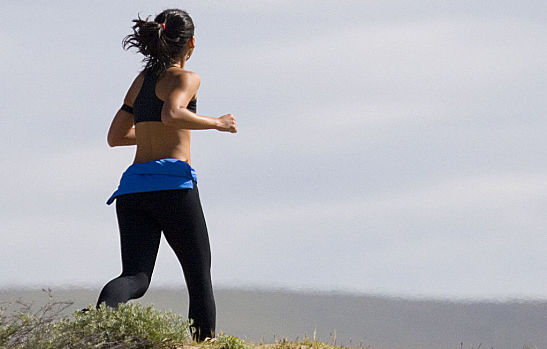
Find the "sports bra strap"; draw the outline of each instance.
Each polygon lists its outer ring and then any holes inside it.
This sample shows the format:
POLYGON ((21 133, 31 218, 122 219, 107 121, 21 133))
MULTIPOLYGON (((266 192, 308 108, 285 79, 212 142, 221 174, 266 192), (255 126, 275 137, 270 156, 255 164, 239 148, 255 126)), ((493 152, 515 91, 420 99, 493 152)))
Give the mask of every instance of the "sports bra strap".
POLYGON ((133 114, 133 108, 124 103, 120 109, 132 114, 133 114))

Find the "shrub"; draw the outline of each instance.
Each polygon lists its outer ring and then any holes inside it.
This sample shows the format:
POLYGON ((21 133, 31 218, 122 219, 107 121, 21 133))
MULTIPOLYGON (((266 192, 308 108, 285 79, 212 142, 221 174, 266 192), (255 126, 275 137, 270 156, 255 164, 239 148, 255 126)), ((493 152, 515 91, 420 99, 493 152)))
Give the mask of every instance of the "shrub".
POLYGON ((215 348, 222 349, 251 349, 251 346, 245 344, 243 340, 242 340, 237 337, 230 335, 226 335, 222 334, 215 338, 214 344, 215 342, 215 348))
POLYGON ((24 305, 24 309, 9 317, 4 315, 4 309, 0 309, 0 348, 10 348, 25 349, 36 348, 51 349, 72 348, 76 349, 99 348, 143 348, 157 348, 161 349, 174 348, 191 342, 190 321, 185 320, 182 316, 172 312, 162 312, 154 309, 153 305, 143 306, 139 303, 121 303, 116 309, 109 307, 102 303, 98 309, 90 305, 87 312, 75 311, 72 318, 59 317, 59 313, 74 302, 54 302, 50 301, 36 313, 30 312, 30 305, 19 302, 24 305))

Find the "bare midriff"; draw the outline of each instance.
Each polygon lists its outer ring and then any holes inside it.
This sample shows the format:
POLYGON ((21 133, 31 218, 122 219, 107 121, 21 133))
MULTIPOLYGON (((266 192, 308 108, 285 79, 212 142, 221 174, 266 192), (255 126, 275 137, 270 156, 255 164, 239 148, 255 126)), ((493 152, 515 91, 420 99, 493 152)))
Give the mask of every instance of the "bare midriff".
MULTIPOLYGON (((167 158, 175 158, 186 162, 191 166, 190 147, 190 129, 178 129, 168 126, 161 122, 157 121, 142 121, 135 124, 135 131, 137 146, 134 163, 140 163, 167 158)), ((161 100, 165 101, 171 88, 172 82, 172 76, 171 72, 172 68, 168 68, 157 80, 155 91, 157 97, 161 100)))
POLYGON ((135 129, 137 144, 137 148, 134 161, 133 163, 139 163, 167 158, 175 158, 187 162, 191 166, 190 149, 190 130, 186 129, 176 129, 157 121, 144 121, 136 124, 135 129))

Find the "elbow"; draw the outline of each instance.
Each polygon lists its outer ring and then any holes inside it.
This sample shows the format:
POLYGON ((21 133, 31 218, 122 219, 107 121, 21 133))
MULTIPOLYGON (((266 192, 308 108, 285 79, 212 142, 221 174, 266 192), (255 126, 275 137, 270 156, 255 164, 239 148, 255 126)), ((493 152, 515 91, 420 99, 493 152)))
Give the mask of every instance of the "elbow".
POLYGON ((173 121, 173 117, 171 111, 162 110, 161 115, 161 122, 166 125, 169 126, 171 125, 173 121))
POLYGON ((184 128, 188 127, 188 121, 186 118, 186 114, 185 116, 183 112, 182 114, 184 108, 179 108, 177 117, 175 117, 175 110, 169 109, 162 110, 161 116, 161 120, 164 125, 177 128, 184 128))
POLYGON ((107 137, 107 143, 110 147, 114 147, 118 145, 118 142, 117 141, 113 136, 109 135, 107 137))

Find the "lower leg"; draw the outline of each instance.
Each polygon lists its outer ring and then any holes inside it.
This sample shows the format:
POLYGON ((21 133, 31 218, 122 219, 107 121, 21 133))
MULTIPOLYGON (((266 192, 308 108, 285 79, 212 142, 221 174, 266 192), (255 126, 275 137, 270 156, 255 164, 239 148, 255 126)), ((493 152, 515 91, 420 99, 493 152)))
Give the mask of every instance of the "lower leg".
POLYGON ((215 337, 216 316, 216 308, 210 278, 208 280, 204 280, 197 289, 193 288, 189 290, 190 300, 188 318, 193 320, 191 327, 193 334, 193 340, 200 342, 201 341, 205 340, 206 337, 213 338, 215 337))

